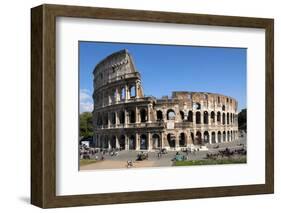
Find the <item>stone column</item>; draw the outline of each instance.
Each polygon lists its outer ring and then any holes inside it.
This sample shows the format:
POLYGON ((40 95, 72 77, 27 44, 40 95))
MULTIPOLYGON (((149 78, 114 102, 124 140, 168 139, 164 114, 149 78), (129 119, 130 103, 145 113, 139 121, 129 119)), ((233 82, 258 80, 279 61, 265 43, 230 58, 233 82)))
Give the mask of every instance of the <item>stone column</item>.
POLYGON ((216 135, 218 135, 216 131, 215 133, 215 142, 213 143, 218 143, 218 136, 216 135))
POLYGON ((151 123, 151 106, 152 106, 149 102, 148 106, 147 115, 147 122, 150 123, 151 123))
POLYGON ((108 149, 110 150, 112 148, 111 145, 111 141, 112 140, 108 139, 108 149))
POLYGON ((138 89, 139 85, 138 80, 135 84, 135 93, 136 99, 139 98, 138 89))
POLYGON ((127 100, 131 97, 129 97, 128 89, 128 85, 125 85, 125 100, 127 100))
POLYGON ((124 126, 126 127, 128 123, 128 112, 125 108, 124 110, 124 126))
POLYGON ((127 134, 125 134, 125 150, 129 150, 129 143, 127 134))
POLYGON ((111 126, 111 122, 110 115, 112 113, 108 112, 107 115, 108 120, 107 118, 108 122, 108 128, 112 127, 111 126))
POLYGON ((175 148, 178 149, 179 147, 179 138, 177 134, 175 134, 175 138, 176 136, 175 141, 175 148))
POLYGON ((115 98, 115 102, 118 103, 119 101, 119 90, 120 89, 116 88, 115 93, 116 93, 115 98))
POLYGON ((151 133, 149 132, 148 131, 147 138, 148 150, 152 150, 152 146, 151 133))
POLYGON ((165 139, 164 134, 165 133, 161 132, 161 148, 165 147, 165 139))
POLYGON ((214 116, 215 114, 214 119, 214 125, 217 125, 217 114, 214 110, 214 116))
POLYGON ((139 111, 137 106, 135 109, 135 120, 136 122, 134 123, 139 123, 139 111))
POLYGON ((118 112, 115 112, 115 122, 116 120, 115 124, 116 122, 115 126, 118 126, 119 122, 119 119, 118 112))
POLYGON ((119 149, 120 147, 119 140, 117 136, 116 137, 116 148, 119 149))
POLYGON ((136 131, 135 137, 136 145, 136 150, 140 150, 140 143, 139 139, 139 135, 136 131))
POLYGON ((192 111, 193 113, 193 124, 196 125, 196 111, 192 111))

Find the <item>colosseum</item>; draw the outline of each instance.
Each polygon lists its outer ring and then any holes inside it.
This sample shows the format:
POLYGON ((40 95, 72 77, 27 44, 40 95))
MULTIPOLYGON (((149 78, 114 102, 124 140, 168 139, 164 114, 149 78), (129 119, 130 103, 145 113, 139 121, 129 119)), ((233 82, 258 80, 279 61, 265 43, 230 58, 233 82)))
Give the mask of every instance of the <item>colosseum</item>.
POLYGON ((94 105, 93 117, 94 133, 94 146, 106 149, 135 150, 147 150, 151 151, 163 148, 170 150, 177 150, 190 146, 201 147, 208 144, 219 143, 226 143, 238 139, 238 116, 237 111, 238 103, 234 98, 219 94, 204 92, 174 91, 171 97, 165 96, 159 99, 152 96, 145 96, 143 90, 141 82, 141 75, 136 69, 132 57, 127 50, 121 50, 110 55, 97 64, 93 71, 94 81, 94 91, 93 95, 94 105))

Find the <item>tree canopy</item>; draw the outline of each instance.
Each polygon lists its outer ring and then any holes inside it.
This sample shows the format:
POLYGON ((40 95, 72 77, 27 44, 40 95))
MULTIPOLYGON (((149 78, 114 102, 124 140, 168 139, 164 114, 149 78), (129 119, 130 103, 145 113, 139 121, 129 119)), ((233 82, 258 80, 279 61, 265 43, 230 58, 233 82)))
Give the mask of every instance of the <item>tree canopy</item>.
POLYGON ((243 131, 247 132, 247 109, 242 109, 240 113, 239 111, 238 118, 238 129, 241 130, 245 130, 243 131))
POLYGON ((79 136, 83 138, 89 138, 93 136, 93 130, 92 117, 92 113, 90 112, 83 112, 83 113, 79 115, 79 136))

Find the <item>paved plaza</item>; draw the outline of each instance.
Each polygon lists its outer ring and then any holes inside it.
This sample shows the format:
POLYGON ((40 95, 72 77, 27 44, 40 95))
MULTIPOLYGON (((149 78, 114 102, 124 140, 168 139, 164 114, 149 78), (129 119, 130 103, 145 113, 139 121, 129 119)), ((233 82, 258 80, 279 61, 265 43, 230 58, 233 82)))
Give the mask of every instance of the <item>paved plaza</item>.
MULTIPOLYGON (((80 167, 80 170, 85 170, 108 169, 114 169, 127 168, 127 161, 132 161, 133 165, 130 169, 134 168, 149 167, 168 167, 173 166, 174 159, 177 151, 170 151, 166 154, 162 154, 160 158, 158 155, 158 151, 148 151, 148 159, 140 161, 136 161, 138 153, 141 151, 134 151, 132 150, 128 151, 122 150, 124 151, 119 151, 117 156, 112 156, 108 153, 103 154, 104 160, 98 160, 97 162, 80 167)), ((228 148, 231 150, 237 149, 242 147, 246 148, 246 136, 245 136, 233 142, 210 144, 207 145, 208 150, 201 151, 197 151, 193 153, 186 154, 186 152, 179 151, 178 153, 186 156, 188 160, 201 160, 206 158, 206 153, 216 153, 220 150, 225 150, 223 149, 228 148)), ((94 157, 98 156, 98 159, 101 159, 102 155, 101 153, 97 153, 94 157)))

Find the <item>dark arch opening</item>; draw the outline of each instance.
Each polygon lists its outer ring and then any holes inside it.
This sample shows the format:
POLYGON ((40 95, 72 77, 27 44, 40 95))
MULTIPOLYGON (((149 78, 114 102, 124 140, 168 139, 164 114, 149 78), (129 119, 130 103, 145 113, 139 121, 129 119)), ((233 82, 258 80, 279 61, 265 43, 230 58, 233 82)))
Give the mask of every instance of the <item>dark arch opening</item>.
POLYGON ((212 134, 211 138, 212 137, 211 141, 213 142, 211 143, 216 143, 216 140, 215 135, 216 137, 215 132, 210 133, 212 134))
POLYGON ((200 131, 197 131, 196 136, 196 144, 202 144, 202 135, 200 131))
POLYGON ((132 135, 129 140, 129 149, 131 150, 135 150, 136 148, 136 142, 135 137, 136 136, 132 135))
POLYGON ((215 123, 215 114, 213 110, 211 113, 211 123, 215 123))
POLYGON ((140 141, 140 149, 147 150, 148 148, 147 136, 143 134, 142 136, 141 134, 140 141))
POLYGON ((163 114, 161 110, 158 110, 157 113, 157 121, 162 121, 163 119, 163 114))
POLYGON ((120 148, 121 150, 125 150, 125 136, 123 135, 121 135, 119 142, 120 148))
POLYGON ((129 119, 130 123, 135 123, 136 119, 135 121, 135 111, 134 110, 130 110, 129 113, 129 119))
POLYGON ((209 133, 210 132, 206 131, 204 133, 204 143, 209 143, 210 142, 209 139, 209 133))
POLYGON ((220 122, 221 122, 221 113, 219 112, 217 112, 217 121, 220 122))
POLYGON ((208 112, 206 111, 204 111, 204 117, 203 121, 204 119, 204 124, 208 124, 209 123, 208 120, 208 112))
POLYGON ((119 114, 119 120, 120 124, 124 124, 125 120, 125 115, 124 111, 120 111, 119 114))
POLYGON ((174 134, 169 133, 167 136, 167 138, 169 145, 171 148, 175 148, 175 139, 176 139, 174 134))
POLYGON ((147 120, 147 116, 146 109, 141 109, 140 112, 141 122, 146 122, 147 120))
POLYGON ((196 112, 196 124, 200 124, 201 122, 201 113, 200 112, 196 112))
POLYGON ((181 120, 184 120, 184 112, 182 111, 180 111, 181 120))
POLYGON ((190 111, 188 113, 188 120, 189 122, 193 122, 193 113, 194 112, 190 111))
POLYGON ((225 125, 225 113, 223 113, 223 125, 225 125))
POLYGON ((181 147, 185 147, 186 145, 185 133, 181 133, 179 136, 179 146, 181 147))
POLYGON ((218 143, 221 143, 222 142, 221 138, 222 140, 221 136, 221 132, 219 130, 217 137, 218 135, 218 143))

